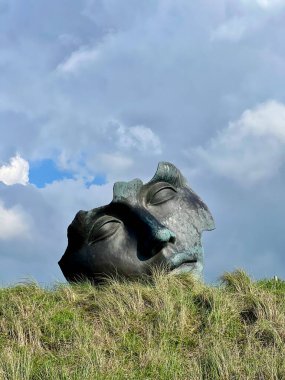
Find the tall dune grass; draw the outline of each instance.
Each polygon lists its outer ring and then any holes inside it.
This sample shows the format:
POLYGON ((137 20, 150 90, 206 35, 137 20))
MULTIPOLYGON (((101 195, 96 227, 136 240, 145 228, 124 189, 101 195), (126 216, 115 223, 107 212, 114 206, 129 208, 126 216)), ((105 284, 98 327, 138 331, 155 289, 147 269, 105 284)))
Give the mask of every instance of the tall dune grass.
POLYGON ((189 275, 167 276, 163 273, 156 273, 152 281, 125 282, 114 280, 103 286, 95 288, 89 283, 74 285, 58 285, 50 289, 44 289, 33 283, 29 283, 0 289, 0 379, 7 380, 120 379, 159 379, 228 380, 251 379, 258 380, 285 379, 285 281, 268 280, 253 282, 242 270, 224 274, 219 287, 208 286, 196 280, 189 275))

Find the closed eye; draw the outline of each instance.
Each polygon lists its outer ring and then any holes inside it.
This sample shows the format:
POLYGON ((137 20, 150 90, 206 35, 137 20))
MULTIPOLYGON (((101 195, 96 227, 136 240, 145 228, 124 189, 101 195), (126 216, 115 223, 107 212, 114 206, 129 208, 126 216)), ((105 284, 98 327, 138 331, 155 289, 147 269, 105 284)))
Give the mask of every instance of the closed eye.
POLYGON ((94 223, 90 231, 88 239, 89 243, 92 244, 99 241, 107 238, 110 237, 115 234, 115 232, 119 229, 121 225, 121 221, 113 217, 108 216, 104 216, 94 223))
POLYGON ((149 194, 148 199, 148 203, 152 205, 158 205, 166 202, 170 200, 176 196, 177 192, 175 188, 170 185, 166 184, 160 184, 160 186, 155 186, 153 190, 149 194))

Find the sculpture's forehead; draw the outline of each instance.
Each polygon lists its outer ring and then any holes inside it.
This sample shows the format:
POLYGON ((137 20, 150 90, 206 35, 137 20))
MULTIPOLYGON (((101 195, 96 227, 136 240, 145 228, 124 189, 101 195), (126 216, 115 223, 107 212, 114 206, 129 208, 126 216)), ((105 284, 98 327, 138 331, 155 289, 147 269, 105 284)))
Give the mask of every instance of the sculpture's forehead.
POLYGON ((136 202, 143 187, 143 182, 139 179, 134 179, 134 180, 127 182, 117 182, 114 184, 113 193, 113 202, 120 202, 126 200, 127 200, 131 203, 135 203, 136 202))
POLYGON ((145 184, 138 178, 128 182, 115 182, 113 189, 113 202, 127 201, 131 203, 136 203, 140 197, 140 194, 146 189, 153 184, 161 181, 169 183, 176 187, 182 187, 186 186, 186 182, 178 169, 172 164, 165 162, 160 162, 154 176, 150 181, 145 184))

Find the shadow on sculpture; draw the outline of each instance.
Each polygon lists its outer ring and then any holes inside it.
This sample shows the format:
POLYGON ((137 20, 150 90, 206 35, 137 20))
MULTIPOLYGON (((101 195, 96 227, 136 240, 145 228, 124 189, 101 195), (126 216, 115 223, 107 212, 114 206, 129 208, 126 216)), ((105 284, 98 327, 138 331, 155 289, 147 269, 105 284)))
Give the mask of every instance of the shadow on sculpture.
POLYGON ((161 267, 172 273, 192 272, 196 277, 201 277, 203 268, 203 250, 201 242, 201 233, 206 230, 211 230, 215 228, 213 218, 207 206, 187 184, 181 173, 172 163, 160 162, 153 178, 146 185, 139 179, 135 179, 129 182, 115 182, 113 190, 113 199, 110 204, 87 211, 79 211, 68 228, 68 247, 58 264, 67 280, 72 282, 87 279, 94 283, 100 283, 108 276, 117 276, 129 278, 139 278, 151 274, 154 268, 161 267))

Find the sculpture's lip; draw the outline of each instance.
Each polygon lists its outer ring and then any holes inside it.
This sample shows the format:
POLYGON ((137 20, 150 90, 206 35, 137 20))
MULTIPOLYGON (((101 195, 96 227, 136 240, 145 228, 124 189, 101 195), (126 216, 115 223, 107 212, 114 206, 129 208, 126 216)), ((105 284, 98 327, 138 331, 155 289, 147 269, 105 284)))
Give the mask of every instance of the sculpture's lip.
POLYGON ((184 268, 188 267, 192 267, 191 268, 195 267, 195 266, 198 262, 198 260, 197 259, 189 260, 191 259, 187 260, 183 262, 176 266, 171 267, 170 271, 172 271, 179 268, 186 267, 184 268))
POLYGON ((192 273, 195 277, 200 278, 201 278, 202 271, 203 267, 201 262, 200 261, 196 261, 194 262, 182 263, 182 264, 175 268, 170 271, 170 274, 177 275, 175 274, 192 273))
POLYGON ((201 261, 196 254, 192 254, 188 252, 180 252, 178 253, 177 253, 171 258, 169 263, 170 265, 170 271, 172 271, 178 268, 182 268, 182 267, 186 268, 188 267, 190 268, 188 269, 193 268, 197 265, 197 263, 201 261))

